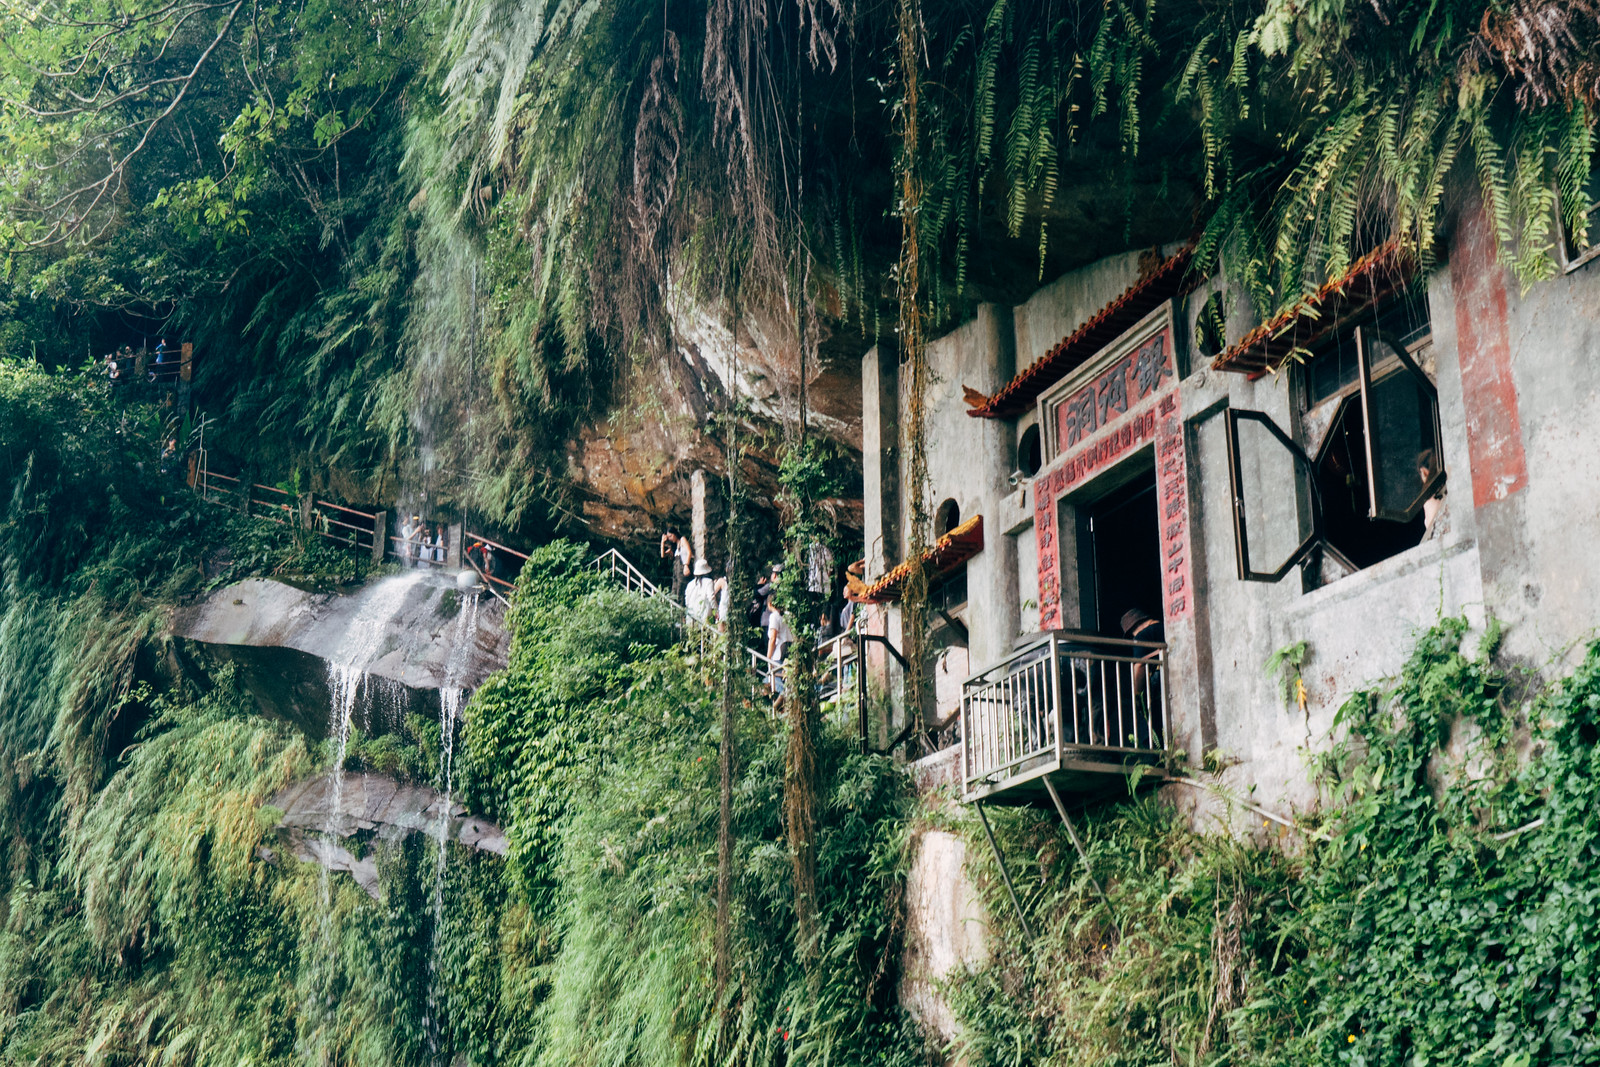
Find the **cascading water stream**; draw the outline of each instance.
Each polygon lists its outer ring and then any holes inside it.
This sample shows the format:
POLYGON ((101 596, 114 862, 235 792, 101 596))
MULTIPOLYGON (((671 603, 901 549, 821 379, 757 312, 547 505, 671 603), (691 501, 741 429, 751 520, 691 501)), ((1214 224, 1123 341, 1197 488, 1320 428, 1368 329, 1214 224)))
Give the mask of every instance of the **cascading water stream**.
POLYGON ((345 762, 353 713, 368 683, 368 668, 379 653, 387 625, 398 613, 411 589, 426 576, 422 571, 385 579, 374 586, 349 626, 339 648, 328 660, 328 678, 330 694, 330 735, 335 747, 328 834, 337 839, 340 827, 345 762))
POLYGON ((465 697, 464 680, 476 638, 479 595, 474 591, 458 613, 451 651, 445 671, 445 683, 440 690, 440 717, 441 733, 440 766, 442 793, 437 831, 437 852, 433 898, 433 933, 429 964, 428 1000, 424 1024, 434 1061, 438 1063, 440 1026, 441 992, 438 985, 440 941, 444 916, 444 881, 448 859, 448 843, 452 808, 454 732, 465 697))
MULTIPOLYGON (((325 831, 325 848, 337 849, 342 827, 344 772, 353 713, 368 686, 368 668, 380 654, 387 625, 398 614, 413 587, 426 576, 422 571, 383 579, 370 589, 336 650, 328 657, 329 715, 329 737, 335 747, 325 831)), ((322 959, 314 982, 313 995, 321 998, 324 1020, 304 1058, 309 1062, 327 1061, 325 1034, 336 1008, 333 985, 337 970, 338 947, 335 941, 330 865, 323 862, 320 878, 322 959)))

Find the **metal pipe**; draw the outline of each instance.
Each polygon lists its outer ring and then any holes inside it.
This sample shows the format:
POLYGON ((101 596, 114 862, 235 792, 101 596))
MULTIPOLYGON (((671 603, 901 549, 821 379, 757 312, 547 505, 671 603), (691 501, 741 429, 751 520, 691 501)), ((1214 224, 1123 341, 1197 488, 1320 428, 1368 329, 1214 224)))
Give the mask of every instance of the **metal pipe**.
POLYGON ((989 844, 994 855, 1005 885, 1024 934, 1030 945, 1034 943, 1034 938, 1016 893, 1006 864, 992 832, 981 802, 974 802, 989 844))
POLYGON ((1082 843, 1059 795, 1048 775, 1044 775, 1043 780, 1047 790, 1077 852, 1093 887, 1105 903, 1113 925, 1118 931, 1120 937, 1121 930, 1114 907, 1103 887, 1095 876, 1082 843))

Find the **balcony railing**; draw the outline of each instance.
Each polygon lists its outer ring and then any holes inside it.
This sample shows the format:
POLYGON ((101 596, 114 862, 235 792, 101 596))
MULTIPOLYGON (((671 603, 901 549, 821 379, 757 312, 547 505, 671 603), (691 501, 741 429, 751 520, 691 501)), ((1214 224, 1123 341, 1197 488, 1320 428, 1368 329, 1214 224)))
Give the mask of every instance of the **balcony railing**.
POLYGON ((998 664, 969 678, 963 685, 962 716, 964 799, 1027 802, 1045 796, 1045 776, 1064 791, 1080 792, 1101 786, 1106 774, 1125 774, 1136 766, 1162 763, 1169 734, 1165 645, 1056 631, 1040 638, 998 664))

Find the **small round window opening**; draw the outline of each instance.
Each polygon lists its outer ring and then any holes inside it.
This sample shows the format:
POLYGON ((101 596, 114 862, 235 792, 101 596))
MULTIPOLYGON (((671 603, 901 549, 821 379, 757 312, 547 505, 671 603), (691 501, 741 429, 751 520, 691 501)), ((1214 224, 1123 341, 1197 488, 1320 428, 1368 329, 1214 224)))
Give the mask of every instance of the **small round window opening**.
POLYGON ((1017 468, 1025 478, 1035 477, 1042 466, 1042 453, 1040 432, 1038 425, 1032 425, 1025 430, 1018 444, 1017 457, 1017 468))
POLYGON ((937 507, 934 519, 934 535, 935 539, 941 538, 960 525, 961 515, 959 506, 954 499, 947 499, 937 507))

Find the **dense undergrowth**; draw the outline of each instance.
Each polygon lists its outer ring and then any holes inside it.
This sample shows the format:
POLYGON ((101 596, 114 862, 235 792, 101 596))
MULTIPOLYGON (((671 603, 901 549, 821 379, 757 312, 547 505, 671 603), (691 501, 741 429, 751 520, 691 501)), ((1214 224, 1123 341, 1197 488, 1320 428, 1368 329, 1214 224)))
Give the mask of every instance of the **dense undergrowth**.
POLYGON ((735 970, 721 1042, 711 969, 718 802, 717 657, 687 658, 671 646, 671 618, 661 606, 608 588, 585 566, 586 548, 561 542, 536 552, 521 577, 511 666, 474 695, 465 732, 464 793, 475 806, 504 820, 512 845, 503 877, 480 876, 461 886, 459 922, 475 929, 448 942, 478 963, 459 967, 451 1001, 461 1044, 479 1056, 516 1049, 522 1062, 555 1065, 583 1063, 910 1063, 919 1047, 894 1006, 900 890, 910 806, 903 778, 885 758, 861 756, 846 737, 826 736, 818 762, 827 769, 819 794, 818 898, 822 945, 815 964, 805 967, 795 949, 790 863, 782 819, 784 733, 764 699, 753 694, 738 724, 747 758, 735 794, 735 970), (484 959, 485 943, 513 950, 484 959))
POLYGON ((1473 654, 1461 651, 1466 623, 1450 618, 1422 637, 1399 679, 1387 688, 1355 694, 1341 710, 1350 735, 1318 763, 1328 802, 1323 817, 1288 854, 1227 833, 1198 836, 1164 802, 1150 797, 1091 814, 1082 823, 1089 859, 1110 900, 1101 900, 1059 829, 1032 815, 1004 819, 998 828, 1008 856, 1038 856, 1019 875, 1037 944, 1027 945, 996 877, 990 880, 989 906, 1000 936, 993 962, 952 989, 968 1029, 964 1045, 971 1064, 1358 1064, 1363 1065, 1484 1064, 1496 1067, 1592 1063, 1600 1053, 1595 994, 1600 973, 1600 822, 1595 818, 1600 727, 1600 647, 1569 677, 1524 702, 1507 700, 1505 680, 1491 663, 1492 641, 1473 654))
MULTIPOLYGON (((522 574, 511 666, 483 686, 468 710, 460 760, 465 799, 503 822, 514 847, 507 861, 452 847, 435 922, 435 844, 424 837, 353 844, 376 861, 381 889, 374 901, 349 879, 300 861, 267 801, 282 785, 325 764, 328 750, 260 714, 226 669, 207 679, 186 671, 159 687, 139 678, 138 661, 158 649, 155 592, 145 613, 126 623, 98 604, 127 662, 123 686, 111 680, 75 699, 80 715, 101 733, 100 760, 67 775, 60 724, 8 736, 0 820, 10 844, 0 909, 0 1063, 354 1064, 493 1063, 914 1063, 920 1045, 894 1005, 902 864, 911 807, 902 777, 887 760, 857 755, 846 738, 824 738, 818 857, 822 951, 805 966, 793 947, 790 869, 781 816, 783 731, 754 692, 740 723, 747 758, 738 792, 737 975, 725 1005, 716 1003, 710 976, 717 803, 717 707, 710 662, 684 656, 663 607, 607 588, 585 564, 587 548, 562 543, 538 552, 522 574), (119 715, 139 723, 119 737, 119 715)), ((7 617, 16 642, 4 681, 48 691, 72 676, 88 608, 56 598, 48 611, 7 617), (53 675, 14 657, 32 647, 53 660, 53 675)), ((438 727, 413 719, 400 731, 352 742, 347 766, 428 780, 438 774, 438 727)))

